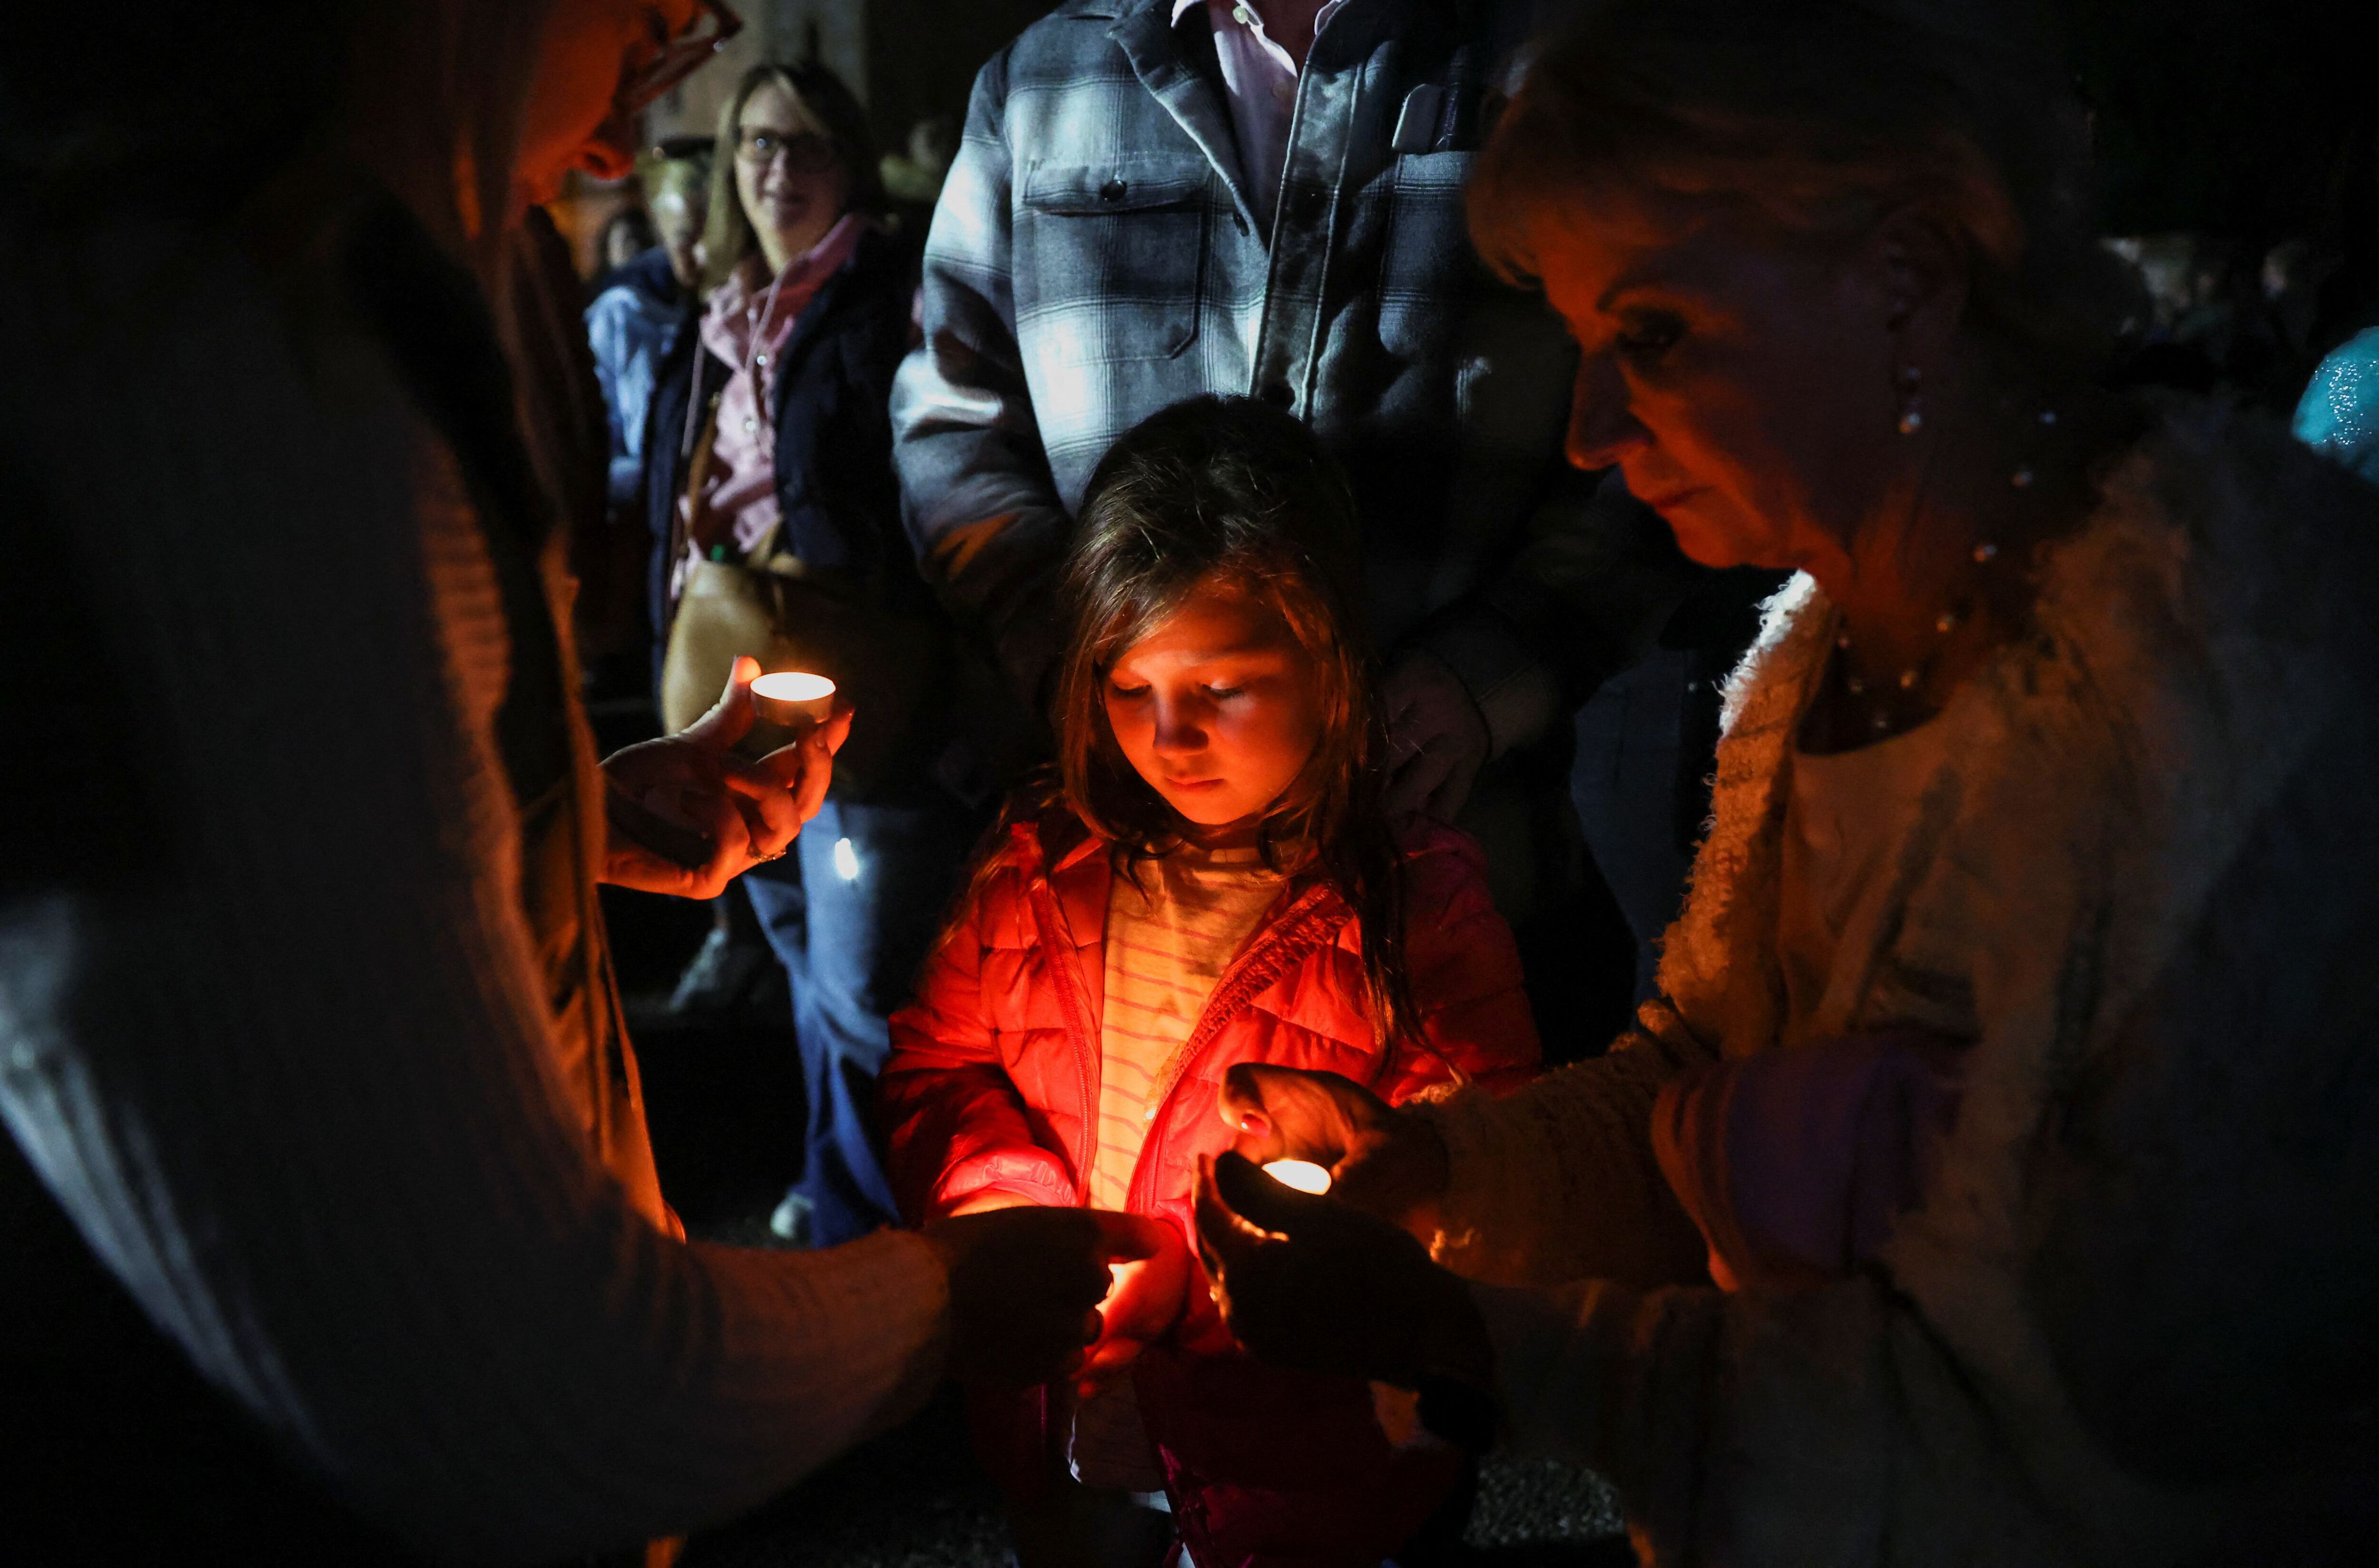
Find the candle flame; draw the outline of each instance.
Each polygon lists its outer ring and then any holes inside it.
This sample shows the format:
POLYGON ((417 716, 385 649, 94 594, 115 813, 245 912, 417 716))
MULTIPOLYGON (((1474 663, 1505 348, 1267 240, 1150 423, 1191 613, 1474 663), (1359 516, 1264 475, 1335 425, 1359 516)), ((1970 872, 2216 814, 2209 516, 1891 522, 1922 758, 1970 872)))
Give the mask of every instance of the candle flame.
POLYGON ((836 690, 835 682, 823 675, 798 671, 779 671, 762 674, 753 681, 751 690, 755 695, 779 701, 806 702, 831 696, 836 690))
POLYGON ((1332 1177, 1328 1168, 1309 1161, 1283 1159, 1267 1163, 1262 1168, 1267 1176, 1291 1188, 1313 1195, 1326 1194, 1332 1187, 1332 1177))

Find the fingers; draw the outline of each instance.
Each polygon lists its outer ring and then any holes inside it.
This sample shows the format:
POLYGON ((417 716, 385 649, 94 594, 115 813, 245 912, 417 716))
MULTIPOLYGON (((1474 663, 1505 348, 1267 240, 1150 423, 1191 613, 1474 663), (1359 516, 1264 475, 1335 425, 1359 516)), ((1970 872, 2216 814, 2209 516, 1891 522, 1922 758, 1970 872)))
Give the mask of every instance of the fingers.
POLYGON ((730 787, 754 802, 761 816, 753 826, 756 859, 768 859, 784 851, 803 826, 817 815, 833 781, 833 759, 848 737, 854 714, 851 706, 839 699, 836 712, 810 733, 753 764, 731 754, 724 760, 730 787))
POLYGON ((1136 1262, 1155 1257, 1173 1239, 1174 1232, 1165 1222, 1150 1216, 1102 1210, 1084 1210, 1097 1226, 1100 1258, 1105 1263, 1136 1262))
POLYGON ((1219 1113, 1238 1135, 1234 1152, 1261 1164, 1280 1158, 1306 1160, 1334 1168, 1354 1153, 1387 1109, 1365 1089, 1338 1074, 1244 1063, 1227 1070, 1219 1096, 1219 1113))
POLYGON ((1266 1233, 1291 1237, 1307 1222, 1330 1211, 1328 1199, 1296 1190, 1266 1176, 1257 1165, 1235 1152, 1226 1152, 1214 1158, 1214 1175, 1218 1195, 1237 1215, 1266 1233))
POLYGON ((1276 1237, 1255 1224, 1238 1212, 1220 1188, 1216 1175, 1217 1156, 1201 1159, 1194 1208, 1201 1256, 1210 1272, 1219 1278, 1252 1259, 1256 1250, 1276 1237))
POLYGON ((689 733, 698 732, 706 742, 722 749, 740 742, 752 726, 754 712, 750 692, 751 682, 762 672, 759 661, 747 656, 737 656, 732 662, 726 684, 714 706, 687 730, 689 733))
POLYGON ((827 719, 820 725, 815 734, 829 754, 839 754, 850 732, 855 710, 848 698, 838 694, 833 710, 827 719))
POLYGON ((927 1228, 926 1238, 943 1250, 949 1268, 952 1369, 968 1380, 1018 1386, 1072 1375, 1085 1361, 1085 1347, 1097 1342, 1105 1327, 1099 1306, 1112 1277, 1099 1255, 1107 1246, 1105 1227, 1084 1211, 1019 1207, 940 1222, 927 1228))
POLYGON ((762 764, 790 794, 797 822, 804 825, 816 815, 832 783, 834 756, 849 734, 852 712, 847 706, 799 741, 769 754, 762 764))
POLYGON ((1218 1092, 1218 1112, 1223 1121, 1236 1135, 1233 1151, 1260 1164, 1284 1156, 1283 1137, 1275 1121, 1267 1114, 1265 1090, 1269 1075, 1275 1070, 1254 1064, 1238 1064, 1229 1068, 1218 1092))
POLYGON ((856 713, 846 697, 837 696, 832 713, 798 739, 776 749, 760 759, 760 766, 768 770, 781 787, 791 788, 797 784, 802 775, 810 768, 820 753, 828 757, 838 754, 847 740, 856 713))
POLYGON ((720 753, 714 757, 722 791, 739 812, 747 828, 754 859, 771 859, 782 853, 797 835, 805 819, 799 814, 799 802, 769 768, 731 753, 720 753))
POLYGON ((1466 803, 1479 769, 1477 762, 1457 756, 1449 759, 1440 780, 1430 792, 1422 808, 1426 814, 1441 822, 1453 823, 1466 803))
POLYGON ((1110 1338, 1092 1351, 1073 1375, 1076 1394, 1081 1398, 1089 1400, 1119 1378, 1136 1361, 1145 1346, 1141 1341, 1126 1338, 1110 1338))
POLYGON ((1451 759, 1436 744, 1424 744, 1394 772, 1383 798, 1383 808, 1391 817, 1411 816, 1428 811, 1431 800, 1447 781, 1453 766, 1451 759))

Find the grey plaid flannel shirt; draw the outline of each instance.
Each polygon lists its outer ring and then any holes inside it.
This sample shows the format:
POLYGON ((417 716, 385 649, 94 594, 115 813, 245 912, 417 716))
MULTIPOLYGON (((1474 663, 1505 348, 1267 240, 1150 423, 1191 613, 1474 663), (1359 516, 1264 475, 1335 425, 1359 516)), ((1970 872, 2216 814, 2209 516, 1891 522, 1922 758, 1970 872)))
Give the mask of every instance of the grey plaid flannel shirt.
POLYGON ((1529 740, 1647 648, 1695 579, 1658 520, 1568 467, 1561 456, 1576 352, 1541 301, 1492 281, 1468 244, 1463 199, 1483 98, 1527 32, 1535 0, 1352 0, 1316 40, 1301 78, 1276 216, 1267 235, 1243 180, 1202 6, 1173 26, 1169 0, 1070 0, 1021 34, 979 73, 963 138, 931 226, 924 269, 924 341, 899 373, 892 414, 907 521, 927 575, 960 619, 986 636, 1026 692, 1036 689, 1057 649, 1047 590, 1089 475, 1112 440, 1151 413, 1204 392, 1265 396, 1304 417, 1347 468, 1363 517, 1375 633, 1383 646, 1417 642, 1447 661, 1477 701, 1501 750, 1529 740))

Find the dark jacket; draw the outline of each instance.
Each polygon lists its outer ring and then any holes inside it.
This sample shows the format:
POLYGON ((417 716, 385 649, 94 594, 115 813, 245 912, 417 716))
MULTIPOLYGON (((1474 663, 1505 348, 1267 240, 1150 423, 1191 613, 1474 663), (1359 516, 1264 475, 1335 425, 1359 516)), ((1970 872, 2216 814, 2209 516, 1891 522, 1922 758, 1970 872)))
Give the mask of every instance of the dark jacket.
MULTIPOLYGON (((891 1031, 893 1045, 879 1088, 889 1168, 906 1217, 924 1224, 996 1189, 1049 1206, 1082 1206, 1098 1121, 1107 914, 1115 872, 1105 844, 1064 809, 1012 822, 891 1031)), ((1229 1148, 1232 1133, 1214 1111, 1226 1069, 1250 1061, 1343 1073, 1394 1104, 1463 1077, 1502 1094, 1532 1078, 1540 1054, 1512 935, 1490 899, 1480 849, 1455 829, 1423 821, 1401 839, 1408 970, 1420 1039, 1384 1047, 1374 1038, 1362 975, 1360 925, 1344 899, 1308 874, 1292 880, 1244 943, 1153 1096, 1128 1207, 1164 1219, 1194 1245, 1192 1206, 1199 1163, 1229 1148)), ((1221 1568, 1322 1568, 1377 1563, 1408 1538, 1445 1495, 1458 1467, 1445 1450, 1392 1448, 1361 1381, 1257 1367, 1236 1345, 1199 1280, 1192 1282, 1181 1321, 1141 1357, 1133 1375, 1140 1416, 1162 1460, 1177 1525, 1195 1563, 1221 1568)), ((972 1407, 979 1456, 1020 1502, 1038 1496, 1060 1413, 1037 1393, 982 1394, 972 1407)))
MULTIPOLYGON (((781 355, 772 395, 776 425, 775 480, 783 519, 783 546, 811 568, 831 571, 887 612, 920 612, 932 607, 901 525, 888 407, 892 378, 911 345, 916 261, 912 248, 893 236, 873 232, 863 235, 850 262, 823 286, 803 310, 781 355)), ((652 397, 646 438, 646 513, 654 541, 651 605, 658 644, 665 648, 671 610, 667 593, 672 519, 704 418, 687 418, 690 400, 706 404, 725 387, 733 368, 702 347, 698 332, 686 332, 662 365, 652 397)))

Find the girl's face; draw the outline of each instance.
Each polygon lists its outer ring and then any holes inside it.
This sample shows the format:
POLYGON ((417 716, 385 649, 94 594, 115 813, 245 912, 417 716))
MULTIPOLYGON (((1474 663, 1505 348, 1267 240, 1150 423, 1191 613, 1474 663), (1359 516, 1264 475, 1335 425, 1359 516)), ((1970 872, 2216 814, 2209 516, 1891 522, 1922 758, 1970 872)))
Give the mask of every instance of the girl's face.
POLYGON ((1296 781, 1321 740, 1323 719, 1320 669, 1277 611, 1237 589, 1202 584, 1179 608, 1115 661, 1105 681, 1105 706, 1113 734, 1137 773, 1185 818, 1199 826, 1221 827, 1260 816, 1296 781))

